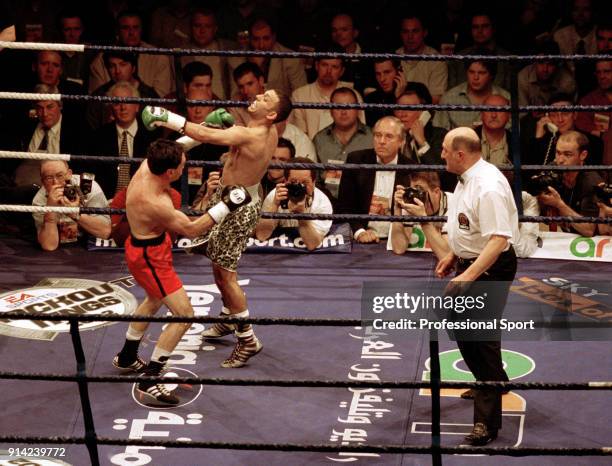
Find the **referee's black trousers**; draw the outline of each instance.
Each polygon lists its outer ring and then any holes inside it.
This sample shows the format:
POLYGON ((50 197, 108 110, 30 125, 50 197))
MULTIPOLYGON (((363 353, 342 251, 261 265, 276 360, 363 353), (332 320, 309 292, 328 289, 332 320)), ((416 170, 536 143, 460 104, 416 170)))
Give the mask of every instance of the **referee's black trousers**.
MULTIPOLYGON (((476 341, 458 338, 456 342, 465 362, 477 381, 508 381, 507 375, 503 368, 501 352, 501 337, 493 339, 487 338, 487 341, 476 341)), ((488 314, 497 318, 501 317, 506 303, 510 286, 516 274, 517 260, 513 247, 501 254, 496 262, 475 281, 480 282, 494 281, 501 282, 490 288, 486 287, 480 289, 487 289, 489 294, 487 305, 495 306, 488 314)), ((501 429, 501 391, 490 389, 474 390, 474 423, 482 422, 491 430, 501 429)), ((457 265, 457 275, 463 273, 471 263, 459 261, 457 265)))

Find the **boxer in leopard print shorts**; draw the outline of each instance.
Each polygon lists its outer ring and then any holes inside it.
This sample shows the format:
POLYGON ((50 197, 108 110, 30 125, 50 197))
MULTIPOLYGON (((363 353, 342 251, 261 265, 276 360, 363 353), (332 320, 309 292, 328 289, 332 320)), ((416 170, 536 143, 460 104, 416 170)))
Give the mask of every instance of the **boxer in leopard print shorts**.
MULTIPOLYGON (((233 126, 233 117, 223 109, 217 109, 208 115, 203 125, 187 122, 185 118, 163 109, 148 107, 142 112, 146 127, 164 126, 186 134, 176 142, 182 143, 185 151, 202 142, 231 147, 224 164, 220 182, 221 186, 234 185, 246 186, 253 199, 250 204, 243 206, 210 232, 206 246, 206 254, 211 259, 214 277, 223 299, 222 317, 249 317, 246 296, 237 281, 237 264, 257 221, 261 204, 256 188, 266 172, 277 145, 278 135, 274 124, 285 120, 291 111, 291 102, 288 96, 276 90, 269 90, 256 97, 247 110, 251 119, 246 127, 233 126)), ((251 324, 219 322, 203 332, 204 338, 217 338, 231 334, 236 334, 237 343, 230 357, 222 363, 221 367, 232 368, 241 367, 253 356, 261 351, 262 345, 255 335, 251 324)), ((218 198, 220 186, 212 197, 210 206, 218 198)), ((195 243, 204 243, 205 237, 196 239, 195 243)))

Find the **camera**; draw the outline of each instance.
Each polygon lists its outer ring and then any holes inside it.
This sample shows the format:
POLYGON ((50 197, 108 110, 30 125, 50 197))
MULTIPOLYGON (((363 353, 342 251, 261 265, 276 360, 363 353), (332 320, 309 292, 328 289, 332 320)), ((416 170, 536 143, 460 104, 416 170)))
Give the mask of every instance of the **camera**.
POLYGON ((80 175, 80 190, 84 197, 91 193, 93 182, 95 178, 95 174, 85 172, 80 175))
POLYGON ((542 171, 530 177, 526 188, 530 195, 537 196, 548 191, 548 188, 551 187, 558 191, 561 189, 562 183, 559 173, 552 171, 542 171))
POLYGON ((403 200, 407 203, 416 204, 413 200, 418 199, 424 204, 426 204, 428 196, 428 192, 419 187, 406 187, 403 196, 403 200))
POLYGON ((287 210, 288 206, 288 201, 290 200, 294 203, 298 203, 304 200, 306 196, 307 192, 306 186, 303 183, 294 182, 288 183, 285 186, 288 192, 288 199, 281 202, 281 207, 287 210))
POLYGON ((67 182, 64 187, 63 194, 69 201, 74 202, 78 197, 80 190, 78 186, 75 186, 68 182, 67 182))
POLYGON ((603 203, 607 203, 608 205, 612 205, 610 201, 612 198, 612 184, 603 184, 595 186, 595 194, 599 200, 603 203))
POLYGON ((292 202, 297 203, 302 201, 305 199, 307 191, 305 184, 293 182, 295 183, 289 183, 285 185, 288 191, 288 197, 292 202))

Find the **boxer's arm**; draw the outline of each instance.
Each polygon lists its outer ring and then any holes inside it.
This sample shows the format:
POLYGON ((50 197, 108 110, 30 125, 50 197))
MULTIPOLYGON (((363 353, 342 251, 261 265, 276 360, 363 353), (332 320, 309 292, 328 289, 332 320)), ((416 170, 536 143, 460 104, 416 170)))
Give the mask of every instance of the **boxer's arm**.
POLYGON ((215 225, 215 222, 211 216, 207 213, 201 216, 192 219, 179 210, 173 208, 166 208, 160 209, 159 208, 158 215, 159 222, 163 225, 166 230, 172 231, 187 237, 192 238, 202 234, 207 231, 215 225))
POLYGON ((225 146, 241 145, 251 140, 257 134, 255 130, 245 127, 235 126, 225 129, 212 128, 187 121, 184 127, 184 134, 196 140, 217 145, 227 145, 225 146))

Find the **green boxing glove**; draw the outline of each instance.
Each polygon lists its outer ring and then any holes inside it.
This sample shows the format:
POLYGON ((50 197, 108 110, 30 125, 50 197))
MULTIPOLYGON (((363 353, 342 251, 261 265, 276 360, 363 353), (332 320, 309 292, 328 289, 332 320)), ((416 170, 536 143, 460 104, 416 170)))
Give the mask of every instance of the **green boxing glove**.
POLYGON ((169 111, 161 107, 146 106, 142 112, 142 120, 146 128, 151 131, 160 126, 163 126, 176 131, 183 133, 186 122, 185 118, 179 115, 169 111))
POLYGON ((209 127, 221 129, 225 129, 230 127, 234 125, 235 121, 233 116, 223 108, 220 108, 213 111, 207 115, 205 119, 204 124, 209 127))

